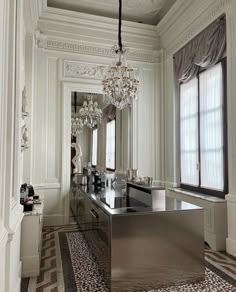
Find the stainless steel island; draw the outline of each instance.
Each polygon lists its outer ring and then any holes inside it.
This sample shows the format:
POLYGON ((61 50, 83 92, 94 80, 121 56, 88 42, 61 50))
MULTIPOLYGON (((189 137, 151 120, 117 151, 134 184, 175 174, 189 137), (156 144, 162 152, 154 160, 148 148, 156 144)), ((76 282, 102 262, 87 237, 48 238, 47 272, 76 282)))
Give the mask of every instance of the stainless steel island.
POLYGON ((78 185, 72 188, 71 208, 79 224, 85 225, 84 235, 101 268, 100 270, 110 291, 140 291, 149 290, 161 287, 203 280, 205 271, 204 266, 203 209, 188 203, 165 196, 163 187, 156 188, 155 192, 139 189, 140 193, 136 192, 132 186, 127 187, 127 194, 120 190, 115 190, 108 187, 104 188, 84 187, 78 185))

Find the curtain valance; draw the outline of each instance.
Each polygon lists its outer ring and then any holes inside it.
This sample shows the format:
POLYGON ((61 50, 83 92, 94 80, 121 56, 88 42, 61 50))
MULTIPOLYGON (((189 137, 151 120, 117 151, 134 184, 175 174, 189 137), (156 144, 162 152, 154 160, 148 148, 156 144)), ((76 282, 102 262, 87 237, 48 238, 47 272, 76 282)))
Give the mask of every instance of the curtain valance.
POLYGON ((226 46, 226 22, 225 17, 221 17, 215 21, 205 29, 199 34, 191 41, 174 55, 174 67, 177 78, 180 82, 186 82, 196 76, 200 68, 207 68, 217 63, 222 57, 224 53, 226 46))

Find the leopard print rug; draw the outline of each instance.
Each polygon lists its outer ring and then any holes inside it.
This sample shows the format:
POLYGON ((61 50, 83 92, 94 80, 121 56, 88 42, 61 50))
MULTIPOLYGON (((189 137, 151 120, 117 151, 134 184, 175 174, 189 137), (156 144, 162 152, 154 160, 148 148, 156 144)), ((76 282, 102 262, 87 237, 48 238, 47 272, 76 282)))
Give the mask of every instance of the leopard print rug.
MULTIPOLYGON (((84 237, 83 232, 76 232, 66 233, 66 239, 68 246, 68 253, 70 256, 71 264, 73 272, 75 284, 76 289, 75 287, 72 291, 71 288, 65 289, 65 292, 108 292, 107 286, 105 285, 105 281, 103 276, 103 272, 98 264, 93 252, 84 237)), ((200 292, 236 292, 236 288, 228 282, 208 268, 206 268, 205 275, 205 280, 194 284, 188 284, 179 286, 175 286, 148 291, 151 292, 189 292, 193 291, 200 292)), ((128 287, 126 291, 129 291, 128 287)))

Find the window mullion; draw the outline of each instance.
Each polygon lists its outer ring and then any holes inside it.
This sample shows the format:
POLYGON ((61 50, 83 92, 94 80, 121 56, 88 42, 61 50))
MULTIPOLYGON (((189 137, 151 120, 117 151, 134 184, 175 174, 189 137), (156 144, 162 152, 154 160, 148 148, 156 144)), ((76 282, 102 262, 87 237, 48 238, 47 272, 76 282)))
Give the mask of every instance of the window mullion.
POLYGON ((197 94, 198 102, 198 164, 197 168, 198 166, 199 182, 199 187, 201 187, 201 148, 200 144, 201 146, 200 135, 200 80, 199 75, 197 76, 198 80, 198 96, 197 94))
POLYGON ((227 74, 226 59, 224 59, 221 61, 222 69, 222 74, 223 88, 222 86, 223 94, 223 121, 222 119, 223 127, 223 151, 223 155, 224 163, 223 161, 224 171, 224 192, 227 193, 228 191, 228 142, 227 123, 227 98, 226 100, 227 94, 227 81, 226 83, 227 78, 227 74))

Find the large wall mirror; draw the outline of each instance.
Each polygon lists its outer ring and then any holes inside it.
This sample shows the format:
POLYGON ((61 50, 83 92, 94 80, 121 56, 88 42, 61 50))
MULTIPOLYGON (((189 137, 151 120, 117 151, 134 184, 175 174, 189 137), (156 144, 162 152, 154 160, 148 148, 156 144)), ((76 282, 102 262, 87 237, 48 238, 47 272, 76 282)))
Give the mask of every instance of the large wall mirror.
POLYGON ((84 167, 90 165, 101 171, 112 172, 119 174, 126 173, 126 170, 131 167, 131 157, 130 153, 131 149, 131 108, 129 107, 122 110, 117 109, 112 105, 108 105, 104 103, 102 94, 79 92, 72 92, 71 97, 71 115, 72 119, 71 152, 71 174, 76 173, 81 173, 84 167))

